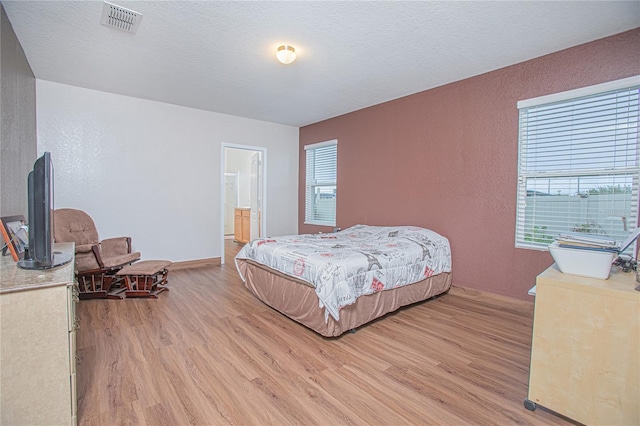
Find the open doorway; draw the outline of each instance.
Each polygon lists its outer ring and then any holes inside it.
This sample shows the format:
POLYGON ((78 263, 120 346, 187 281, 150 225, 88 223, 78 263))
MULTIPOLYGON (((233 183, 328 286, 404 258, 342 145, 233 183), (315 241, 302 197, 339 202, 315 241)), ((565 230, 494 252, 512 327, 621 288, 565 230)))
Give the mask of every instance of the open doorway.
POLYGON ((265 209, 266 181, 265 177, 266 157, 266 149, 259 147, 229 144, 223 144, 222 163, 222 223, 221 228, 223 237, 221 263, 225 263, 225 245, 232 241, 238 244, 242 244, 265 235, 266 213, 265 209))

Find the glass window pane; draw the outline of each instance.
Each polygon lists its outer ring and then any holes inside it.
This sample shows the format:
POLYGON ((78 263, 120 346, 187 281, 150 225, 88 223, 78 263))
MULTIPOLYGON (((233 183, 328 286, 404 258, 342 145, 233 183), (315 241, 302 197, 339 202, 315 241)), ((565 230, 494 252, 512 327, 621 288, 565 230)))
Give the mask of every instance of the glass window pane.
POLYGON ((316 224, 335 226, 336 195, 337 181, 337 143, 332 145, 326 145, 319 148, 306 149, 306 170, 305 213, 305 222, 316 224))
POLYGON ((519 168, 518 201, 516 227, 516 247, 546 247, 561 232, 569 231, 605 235, 622 241, 636 228, 638 211, 638 177, 640 173, 638 146, 640 106, 638 86, 547 104, 520 109, 519 168))

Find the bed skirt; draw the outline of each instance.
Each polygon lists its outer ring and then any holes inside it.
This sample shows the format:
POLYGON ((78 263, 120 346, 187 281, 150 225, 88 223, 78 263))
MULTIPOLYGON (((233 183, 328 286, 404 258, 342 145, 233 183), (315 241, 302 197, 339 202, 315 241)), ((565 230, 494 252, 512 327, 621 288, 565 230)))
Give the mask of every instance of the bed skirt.
POLYGON ((451 273, 442 273, 412 284, 363 296, 357 299, 356 303, 344 307, 340 312, 340 320, 336 321, 331 315, 325 323, 324 309, 318 308, 318 298, 313 287, 305 282, 291 277, 247 259, 237 259, 238 268, 245 279, 245 286, 261 301, 285 315, 326 337, 334 337, 356 328, 401 307, 428 299, 447 291, 450 287, 452 278, 451 273))

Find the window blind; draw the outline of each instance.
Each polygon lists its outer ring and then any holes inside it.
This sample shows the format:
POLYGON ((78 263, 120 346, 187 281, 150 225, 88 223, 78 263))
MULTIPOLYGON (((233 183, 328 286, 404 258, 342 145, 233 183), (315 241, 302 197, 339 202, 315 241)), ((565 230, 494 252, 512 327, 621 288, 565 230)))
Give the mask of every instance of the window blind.
POLYGON ((306 154, 306 179, 305 202, 305 223, 331 226, 335 226, 336 220, 337 157, 337 140, 333 140, 311 145, 305 146, 306 154))
POLYGON ((591 90, 589 94, 542 104, 524 102, 519 112, 519 164, 516 229, 516 247, 545 249, 561 231, 581 232, 608 236, 617 240, 624 240, 637 226, 638 215, 639 141, 639 85, 637 77, 632 85, 604 91, 591 90))

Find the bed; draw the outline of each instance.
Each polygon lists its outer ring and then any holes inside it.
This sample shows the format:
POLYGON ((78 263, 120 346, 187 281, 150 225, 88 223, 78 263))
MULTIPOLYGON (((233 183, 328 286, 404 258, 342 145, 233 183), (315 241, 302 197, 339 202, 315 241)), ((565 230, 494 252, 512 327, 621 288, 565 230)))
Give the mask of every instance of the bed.
POLYGON ((451 284, 451 258, 449 242, 446 238, 428 229, 412 226, 381 227, 377 226, 357 225, 336 233, 294 235, 252 240, 243 247, 235 258, 237 269, 245 285, 258 299, 287 316, 326 337, 338 336, 404 306, 428 299, 447 291, 451 284))

